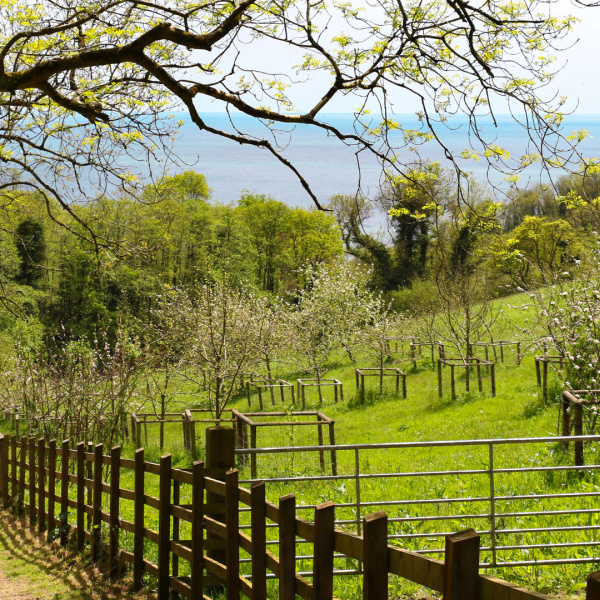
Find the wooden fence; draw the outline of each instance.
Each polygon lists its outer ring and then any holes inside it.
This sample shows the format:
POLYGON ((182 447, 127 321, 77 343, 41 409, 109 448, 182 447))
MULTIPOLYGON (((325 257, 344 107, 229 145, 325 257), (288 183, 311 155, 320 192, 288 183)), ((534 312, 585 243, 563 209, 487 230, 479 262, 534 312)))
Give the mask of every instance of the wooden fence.
MULTIPOLYGON (((242 594, 252 600, 266 600, 269 577, 277 579, 279 599, 332 600, 334 585, 334 556, 356 559, 362 566, 363 599, 387 600, 390 573, 444 594, 446 600, 531 600, 549 597, 478 573, 479 536, 471 530, 446 537, 445 562, 387 545, 387 515, 382 511, 364 517, 362 537, 334 529, 334 503, 327 502, 315 508, 314 523, 296 517, 296 499, 292 493, 273 503, 266 500, 264 483, 258 482, 248 489, 238 486, 238 472, 231 468, 234 463, 234 431, 221 426, 207 430, 207 462, 195 461, 191 469, 172 469, 170 454, 162 456, 159 464, 145 461, 143 448, 136 451, 134 460, 122 458, 120 447, 113 447, 107 456, 99 444, 89 453, 84 442, 71 449, 68 439, 58 447, 55 441, 0 436, 0 493, 4 504, 27 511, 31 524, 65 546, 72 539, 80 551, 88 542, 93 561, 105 554, 108 573, 116 577, 122 565, 133 565, 134 589, 140 590, 144 572, 157 578, 159 600, 167 600, 172 592, 196 600, 205 598, 203 590, 225 586, 227 600, 237 600, 242 594), (297 543, 302 540, 312 545, 313 569, 311 579, 296 573, 297 543), (148 495, 147 475, 158 476, 158 496, 148 495), (279 540, 279 556, 269 551, 268 536, 272 531, 279 540), (133 472, 133 490, 121 487, 121 483, 125 471, 133 472), (251 557, 246 573, 242 572, 241 552, 251 557), (147 527, 151 510, 158 525, 156 530, 147 527), (133 535, 133 543, 124 549, 124 532, 133 535), (129 519, 122 507, 127 501, 134 506, 129 519), (182 521, 188 535, 182 540, 182 521), (102 536, 102 523, 107 524, 106 535, 102 536), (181 502, 184 495, 191 503, 181 502), (185 570, 181 561, 190 564, 185 570)), ((588 600, 600 600, 600 576, 597 572, 589 577, 588 600)))

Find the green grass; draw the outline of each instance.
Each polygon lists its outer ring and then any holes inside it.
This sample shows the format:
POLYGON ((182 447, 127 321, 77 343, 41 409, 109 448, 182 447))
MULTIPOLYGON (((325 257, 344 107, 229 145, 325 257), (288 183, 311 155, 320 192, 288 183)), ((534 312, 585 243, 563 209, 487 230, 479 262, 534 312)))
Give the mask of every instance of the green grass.
MULTIPOLYGON (((558 400, 561 389, 559 377, 553 375, 548 402, 543 401, 537 387, 533 355, 526 356, 519 367, 509 350, 504 364, 497 364, 497 396, 491 398, 489 379, 484 379, 484 393, 464 391, 464 377, 457 380, 457 400, 451 401, 449 382, 445 368, 443 398, 438 398, 437 373, 425 358, 414 370, 409 360, 394 362, 408 373, 408 398, 400 399, 394 392, 392 378, 386 379, 386 388, 380 396, 377 377, 368 378, 364 396, 355 389, 354 366, 368 366, 359 357, 355 365, 341 354, 327 375, 343 381, 345 402, 334 404, 332 388, 326 388, 324 404, 318 404, 314 388, 310 390, 307 409, 318 409, 334 420, 337 444, 347 444, 551 436, 558 434, 558 400)), ((435 470, 487 469, 489 462, 488 446, 477 447, 389 450, 373 450, 360 454, 360 473, 378 473, 435 470)), ((361 480, 361 502, 438 498, 488 497, 490 491, 488 474, 466 476, 446 475, 424 478, 377 478, 361 480)), ((447 506, 431 505, 386 507, 390 519, 457 514, 456 518, 443 522, 418 520, 390 522, 390 533, 401 535, 437 531, 456 531, 470 527, 488 529, 489 521, 465 516, 488 511, 487 504, 460 502, 447 506)), ((561 472, 496 475, 495 495, 512 495, 600 490, 600 479, 592 469, 580 475, 561 472)), ((596 566, 591 564, 521 567, 494 571, 495 575, 547 593, 574 592, 596 566)), ((301 517, 312 518, 312 511, 300 508, 329 500, 339 503, 355 503, 356 494, 353 480, 326 482, 268 483, 267 496, 275 502, 280 495, 295 492, 301 517)), ((495 467, 554 466, 572 462, 572 450, 566 453, 554 443, 496 448, 495 467)), ((496 339, 534 338, 544 332, 531 330, 535 320, 532 309, 524 310, 530 299, 519 296, 502 301, 504 312, 493 333, 496 339)), ((318 454, 258 456, 259 477, 319 475, 321 470, 318 454)), ((166 426, 165 451, 158 448, 158 427, 150 425, 145 459, 157 462, 163 452, 172 452, 174 466, 189 467, 191 460, 184 450, 181 424, 166 426)), ((318 442, 316 427, 261 428, 258 441, 260 447, 313 445, 318 442)), ((596 507, 597 499, 514 501, 499 505, 497 512, 540 512, 596 507)), ((542 514, 538 516, 508 517, 498 520, 497 528, 563 527, 580 524, 584 517, 542 514)), ((557 531, 543 534, 506 535, 501 540, 505 545, 580 542, 596 539, 596 530, 577 534, 557 531)), ((548 551, 543 549, 505 551, 505 560, 539 560, 572 556, 583 558, 594 555, 587 547, 548 551)), ((359 579, 349 577, 337 580, 335 594, 347 600, 360 597, 359 579)), ((354 474, 355 453, 338 451, 339 474, 354 474)), ((356 532, 357 515, 352 508, 337 508, 336 517, 348 521, 345 529, 356 532)), ((411 549, 443 547, 443 540, 419 541, 406 539, 398 544, 411 549)), ((415 585, 395 580, 391 591, 398 596, 418 592, 415 585)), ((146 494, 158 494, 157 477, 147 475, 146 494)), ((292 382, 302 374, 281 368, 276 376, 292 382)), ((248 411, 246 396, 241 393, 229 407, 248 411)), ((121 500, 121 517, 132 521, 132 504, 121 500)), ((157 512, 147 507, 147 527, 157 529, 157 512)), ((600 525, 599 514, 588 514, 583 525, 600 525)), ((132 535, 123 533, 121 545, 130 550, 133 546, 132 535)), ((132 474, 122 473, 122 487, 133 488, 132 474)), ((198 397, 183 395, 182 406, 194 407, 198 397)), ((596 462, 594 448, 586 448, 586 462, 596 462)), ((198 449, 202 456, 204 433, 198 426, 198 449)), ((147 542, 147 558, 153 559, 157 547, 147 542)), ((353 561, 337 560, 337 568, 352 568, 353 561)), ((310 559, 298 564, 299 570, 310 570, 310 559)), ((183 504, 190 499, 187 486, 182 486, 183 504)), ((248 466, 241 468, 240 478, 250 477, 248 466)), ((275 409, 289 411, 294 407, 277 403, 275 409)), ((252 396, 252 410, 258 410, 258 395, 252 396)), ((132 445, 124 447, 124 456, 133 456, 132 445)), ((363 508, 362 516, 377 509, 376 505, 363 508)), ((271 410, 270 400, 265 393, 266 410, 271 410)), ((330 468, 329 455, 325 455, 326 471, 330 468)), ((489 545, 489 536, 483 536, 482 545, 489 545)), ((182 540, 189 534, 182 524, 182 540)), ((183 574, 188 565, 181 561, 183 574)))

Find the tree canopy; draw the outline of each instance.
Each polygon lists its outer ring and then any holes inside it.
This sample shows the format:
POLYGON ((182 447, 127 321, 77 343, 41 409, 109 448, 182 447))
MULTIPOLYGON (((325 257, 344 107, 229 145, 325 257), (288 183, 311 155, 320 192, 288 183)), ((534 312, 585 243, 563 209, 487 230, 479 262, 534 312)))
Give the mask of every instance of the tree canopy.
POLYGON ((0 184, 10 202, 15 189, 36 188, 53 211, 51 199, 76 216, 72 201, 83 196, 96 197, 114 189, 129 192, 136 184, 136 160, 160 169, 165 166, 151 160, 170 157, 170 142, 176 122, 168 114, 183 111, 199 130, 243 144, 261 147, 292 169, 316 204, 320 205, 307 180, 281 152, 292 128, 300 124, 312 125, 356 149, 357 157, 373 152, 389 173, 410 175, 398 158, 399 149, 415 149, 432 138, 452 157, 443 135, 448 117, 457 113, 467 114, 464 155, 489 160, 494 168, 520 168, 539 158, 545 164, 561 162, 557 154, 571 150, 571 143, 557 134, 561 121, 561 100, 545 102, 540 91, 553 77, 553 56, 565 41, 573 19, 553 17, 545 3, 534 0, 516 3, 508 0, 409 0, 405 1, 375 0, 366 7, 357 2, 332 2, 253 0, 200 2, 185 0, 162 2, 127 0, 39 1, 33 5, 23 0, 4 0, 0 5, 0 159, 5 164, 0 184), (526 128, 532 144, 525 156, 512 162, 506 151, 483 137, 477 118, 492 114, 498 98, 526 128), (241 111, 265 124, 264 136, 251 135, 239 129, 221 130, 204 121, 198 106, 200 98, 209 99, 228 111, 241 111), (350 95, 356 99, 354 131, 340 131, 322 116, 338 97, 350 95), (418 99, 420 129, 406 129, 393 116, 407 97, 418 99), (282 74, 270 68, 272 55, 290 61, 282 74), (247 52, 248 43, 264 43, 264 53, 247 52), (298 89, 311 98, 299 100, 298 89))

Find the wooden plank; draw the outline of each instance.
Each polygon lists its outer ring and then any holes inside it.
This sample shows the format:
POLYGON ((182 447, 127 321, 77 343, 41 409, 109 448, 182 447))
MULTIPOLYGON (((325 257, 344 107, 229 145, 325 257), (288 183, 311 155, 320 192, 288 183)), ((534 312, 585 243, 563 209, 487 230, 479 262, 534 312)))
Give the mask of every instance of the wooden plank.
POLYGON ((551 600, 552 597, 541 593, 526 589, 514 584, 489 576, 483 575, 479 575, 479 598, 482 600, 551 600))
POLYGON ((226 491, 224 482, 216 480, 210 477, 205 477, 205 484, 204 484, 206 491, 212 493, 217 494, 220 496, 225 496, 226 491))
POLYGON ((204 500, 204 463, 201 461, 195 461, 193 465, 192 475, 193 479, 192 488, 192 521, 191 534, 192 538, 191 542, 192 558, 190 562, 191 576, 191 600, 202 600, 203 596, 203 568, 203 524, 204 512, 203 508, 204 500))
POLYGON ((110 490, 109 497, 109 577, 118 577, 119 530, 120 526, 119 521, 120 514, 119 509, 120 485, 120 462, 121 448, 115 445, 111 450, 110 490))
POLYGON ((313 582, 314 589, 313 596, 313 600, 330 600, 333 596, 333 580, 334 532, 335 510, 332 500, 328 502, 321 504, 315 508, 315 534, 313 571, 314 569, 313 582))
POLYGON ((210 517, 205 514, 204 521, 204 526, 207 532, 215 536, 225 539, 227 534, 227 530, 225 524, 210 517))
POLYGON ((182 506, 171 505, 171 515, 176 518, 188 522, 192 523, 192 510, 191 510, 182 506))
POLYGON ((19 468, 19 489, 18 506, 19 510, 23 510, 25 505, 25 479, 26 471, 27 449, 27 439, 24 435, 21 439, 20 447, 19 468))
POLYGON ((160 476, 160 465, 156 463, 146 462, 145 461, 144 466, 146 472, 151 474, 160 476))
POLYGON ((158 545, 159 541, 159 532, 146 527, 144 527, 143 534, 144 538, 149 540, 154 543, 158 545))
POLYGON ((444 578, 444 564, 441 560, 434 559, 412 552, 398 548, 392 547, 388 547, 389 563, 389 572, 429 588, 438 592, 443 592, 444 578))
POLYGON ((172 476, 173 480, 182 483, 186 484, 193 485, 193 477, 192 472, 180 469, 172 469, 172 476))
POLYGON ((139 591, 142 587, 143 583, 144 563, 143 549, 144 545, 144 499, 145 473, 144 448, 136 449, 135 456, 134 487, 135 492, 134 515, 134 572, 133 591, 139 591))
POLYGON ((146 495, 144 497, 144 503, 148 506, 157 510, 161 509, 160 508, 160 499, 152 496, 146 495))
POLYGON ((62 442, 61 463, 61 473, 60 512, 59 516, 61 523, 61 528, 60 541, 61 545, 66 546, 68 539, 68 531, 69 527, 68 522, 69 496, 68 498, 69 475, 69 440, 65 440, 62 442))
MULTIPOLYGON (((181 498, 180 489, 181 483, 178 481, 173 481, 172 503, 169 508, 170 516, 173 516, 173 505, 179 505, 181 498)), ((174 517, 172 520, 172 536, 170 544, 170 551, 173 547, 173 544, 179 542, 180 528, 180 521, 178 517, 174 517)), ((178 554, 174 553, 172 559, 172 570, 170 580, 179 576, 179 558, 178 554)), ((178 592, 174 591, 172 594, 172 600, 179 600, 178 592)), ((173 468, 170 475, 172 480, 172 475, 174 470, 173 468)))
POLYGON ((358 536, 340 531, 335 531, 334 537, 335 543, 335 551, 362 562, 364 556, 362 539, 358 536))
POLYGON ((145 559, 144 558, 143 565, 144 571, 156 578, 158 578, 159 572, 157 565, 145 559))
POLYGON ((94 449, 93 476, 92 520, 91 525, 92 540, 91 555, 93 562, 97 562, 100 555, 100 542, 101 522, 102 500, 102 477, 103 463, 102 459, 103 451, 103 444, 97 444, 94 449))
POLYGON ((40 534, 46 531, 46 488, 45 457, 46 453, 45 440, 43 437, 38 440, 38 530, 40 534))
POLYGON ((384 510, 365 516, 363 520, 363 600, 388 600, 388 559, 387 536, 387 516, 384 510))
POLYGON ((289 494, 279 499, 279 564, 280 569, 279 578, 279 600, 295 600, 296 591, 295 580, 296 571, 295 550, 295 542, 296 538, 295 529, 295 520, 296 500, 294 494, 289 494))
POLYGON ((120 498, 131 501, 135 502, 136 495, 135 491, 126 489, 120 488, 118 492, 120 498))
POLYGON ((13 435, 10 440, 11 456, 11 497, 14 501, 18 494, 17 487, 17 436, 13 435))
POLYGON ((446 536, 445 559, 444 600, 479 600, 479 557, 480 537, 472 528, 466 531, 446 536))
POLYGON ((171 519, 170 515, 171 493, 171 465, 172 459, 170 454, 162 456, 160 460, 159 499, 158 532, 158 600, 169 600, 170 554, 170 523, 171 519))
POLYGON ((136 464, 135 459, 120 458, 120 465, 121 469, 128 469, 133 470, 136 468, 136 464))
POLYGON ((48 541, 52 541, 55 537, 56 520, 55 517, 56 490, 56 440, 52 439, 49 443, 48 450, 48 530, 47 537, 48 541))
MULTIPOLYGON (((86 468, 87 474, 85 484, 87 491, 87 500, 86 504, 89 506, 93 506, 94 478, 94 461, 95 457, 94 450, 94 444, 90 440, 87 445, 88 450, 85 454, 86 468)), ((93 532, 93 511, 86 514, 88 515, 87 522, 87 529, 91 532, 93 532)))
POLYGON ((239 529, 239 505, 238 482, 238 470, 232 469, 227 472, 225 481, 226 489, 225 501, 226 513, 226 550, 227 582, 226 586, 227 600, 239 600, 240 596, 239 547, 238 541, 239 529))
POLYGON ((267 596, 266 587, 266 522, 265 499, 265 482, 257 482, 252 485, 250 495, 251 518, 252 558, 252 581, 253 593, 252 600, 266 600, 267 596))
POLYGON ((85 531, 84 513, 85 501, 85 473, 84 469, 85 465, 85 442, 79 442, 77 445, 77 497, 76 509, 77 527, 76 533, 77 539, 77 548, 79 552, 83 549, 85 541, 84 533, 85 531))
POLYGON ((35 438, 31 437, 29 439, 29 517, 30 525, 32 528, 35 521, 36 511, 36 484, 35 480, 36 466, 36 461, 35 438))
POLYGON ((305 520, 296 517, 296 535, 302 538, 308 542, 315 543, 315 525, 305 520))
POLYGON ((191 592, 189 583, 188 582, 188 578, 181 578, 177 576, 172 576, 169 580, 169 585, 174 591, 174 595, 179 594, 189 597, 191 592))

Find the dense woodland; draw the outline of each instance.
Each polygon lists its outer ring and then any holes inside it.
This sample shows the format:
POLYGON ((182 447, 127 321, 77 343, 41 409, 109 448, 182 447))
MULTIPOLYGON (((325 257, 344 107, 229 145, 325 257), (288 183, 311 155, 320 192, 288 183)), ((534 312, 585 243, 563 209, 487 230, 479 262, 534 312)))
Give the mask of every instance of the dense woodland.
POLYGON ((473 181, 458 204, 456 180, 436 163, 426 163, 408 179, 392 179, 374 199, 338 195, 330 199, 331 212, 291 208, 282 200, 248 193, 229 206, 212 199, 209 184, 202 175, 191 171, 165 178, 155 186, 147 186, 139 198, 82 200, 67 213, 30 191, 15 191, 3 207, 0 264, 3 306, 1 324, 3 334, 23 346, 39 346, 81 339, 92 341, 103 331, 114 344, 117 323, 135 329, 143 328, 162 291, 189 287, 199 283, 224 282, 232 288, 247 287, 262 296, 297 303, 308 282, 306 268, 335 263, 344 257, 359 268, 354 272, 374 291, 380 291, 397 311, 436 310, 436 298, 442 296, 449 280, 468 279, 469 294, 493 297, 541 285, 569 265, 576 265, 598 224, 597 204, 599 177, 566 176, 558 180, 556 188, 540 185, 510 191, 505 203, 494 201, 485 187, 473 181))

